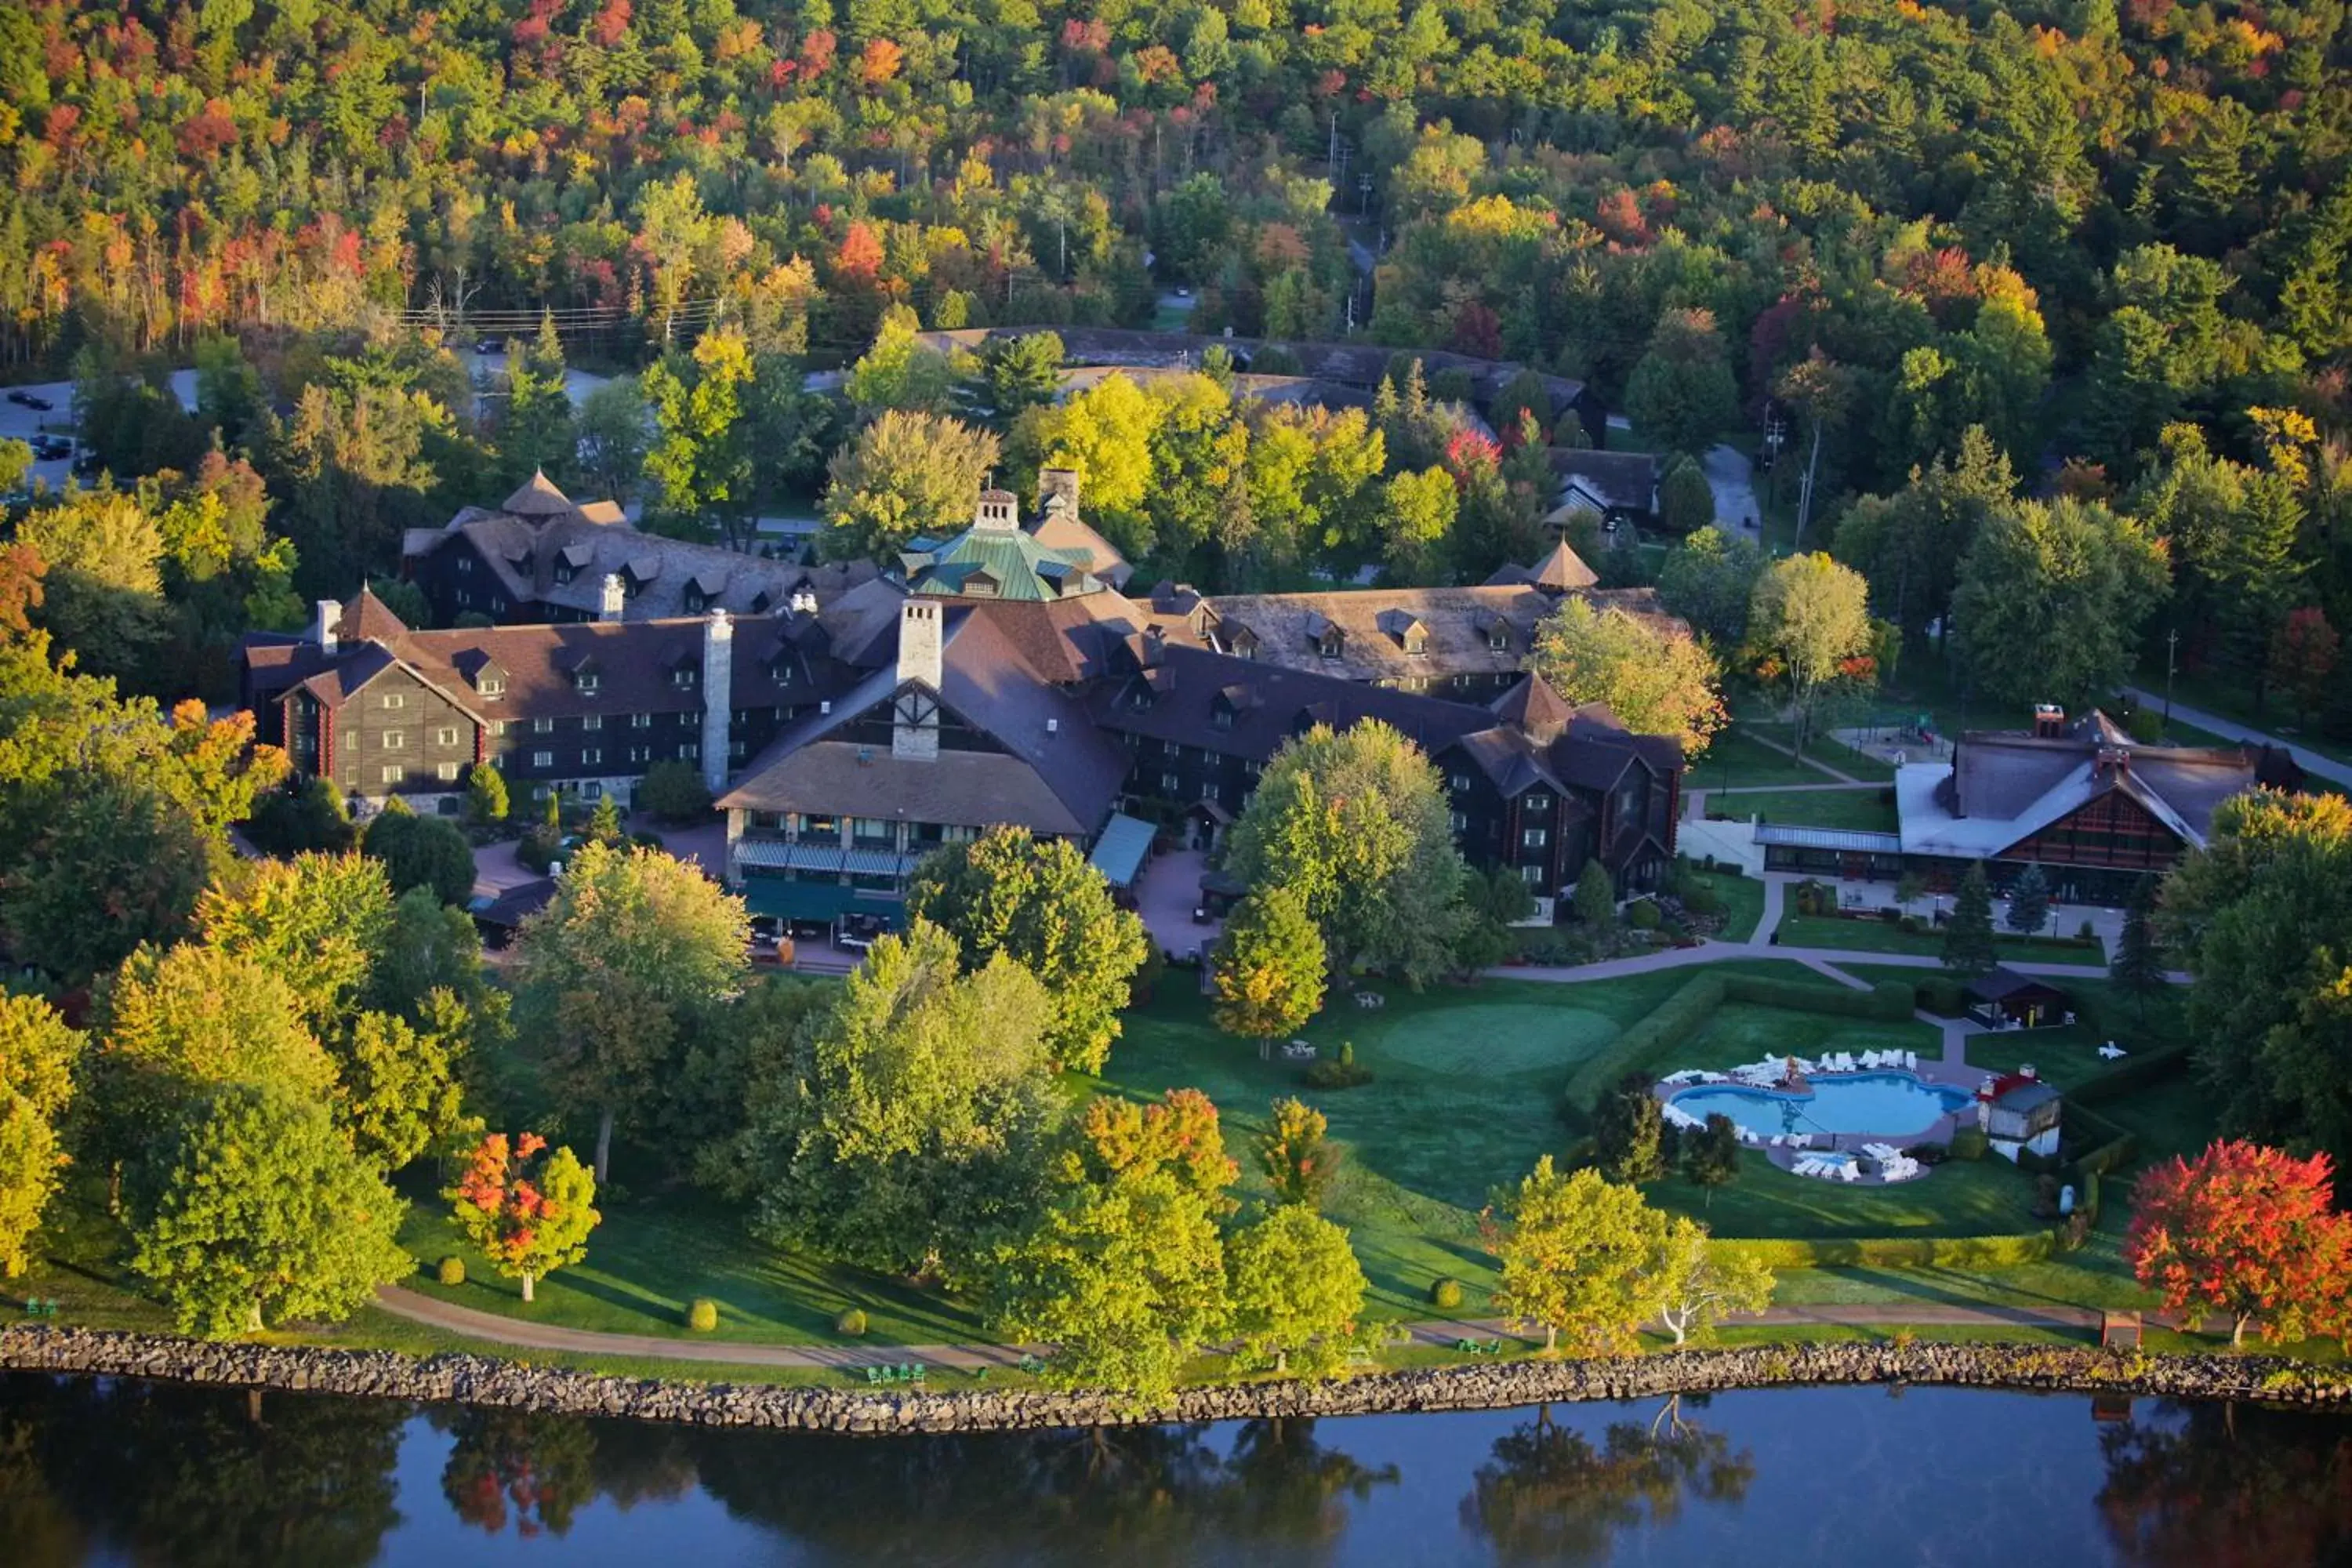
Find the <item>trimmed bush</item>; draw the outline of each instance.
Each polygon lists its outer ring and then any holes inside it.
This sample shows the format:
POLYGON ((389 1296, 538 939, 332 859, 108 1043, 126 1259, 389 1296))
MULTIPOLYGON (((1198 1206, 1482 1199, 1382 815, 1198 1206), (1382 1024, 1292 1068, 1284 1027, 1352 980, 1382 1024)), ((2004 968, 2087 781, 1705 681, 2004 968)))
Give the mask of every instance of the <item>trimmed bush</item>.
POLYGON ((439 1260, 436 1269, 436 1278, 439 1284, 446 1288, 456 1288, 464 1284, 467 1275, 463 1260, 454 1256, 446 1256, 439 1260))
POLYGON ((2185 1071, 2190 1064, 2192 1047, 2185 1044, 2164 1047, 2138 1057, 2127 1058, 2123 1063, 2098 1073, 2067 1092, 2067 1105, 2071 1108, 2111 1100, 2185 1071))
POLYGON ((1721 1240, 1712 1245, 1760 1261, 1774 1270, 1839 1267, 1942 1268, 1975 1269, 2014 1267, 2048 1258, 2055 1248, 2055 1237, 2048 1229, 2019 1235, 1959 1237, 1890 1237, 1796 1239, 1721 1240))
POLYGON ((1459 1309, 1465 1300, 1463 1288, 1457 1280, 1449 1278, 1437 1279, 1431 1288, 1429 1298, 1432 1305, 1439 1310, 1449 1310, 1459 1309))
POLYGON ((1983 1129, 1972 1126, 1963 1126, 1955 1130, 1949 1147, 1951 1158, 1958 1160, 1981 1160, 1989 1153, 1989 1138, 1983 1129))
POLYGON ((561 836, 559 832, 542 825, 530 829, 517 845, 516 855, 518 861, 527 868, 543 875, 548 871, 561 847, 561 836))
POLYGON ((1913 988, 1915 999, 1918 1009, 1941 1016, 1960 1016, 1966 1009, 1965 994, 1960 982, 1948 977, 1937 977, 1916 983, 1913 988))
POLYGON ((837 1316, 835 1325, 836 1332, 846 1337, 862 1337, 867 1331, 868 1325, 866 1314, 860 1309, 851 1308, 845 1310, 837 1316))
POLYGON ((1352 1042, 1341 1042, 1334 1057, 1319 1059, 1309 1065, 1304 1074, 1304 1079, 1312 1088, 1337 1089, 1361 1086, 1373 1081, 1373 1072, 1357 1063, 1352 1042))
POLYGON ((719 1327, 719 1311, 715 1301, 706 1298, 697 1298, 690 1302, 687 1316, 688 1328, 696 1332, 712 1332, 719 1327))
POLYGON ((1633 902, 1626 910, 1626 921, 1633 929, 1639 931, 1654 931, 1660 926, 1662 918, 1659 909, 1654 901, 1647 899, 1633 902))

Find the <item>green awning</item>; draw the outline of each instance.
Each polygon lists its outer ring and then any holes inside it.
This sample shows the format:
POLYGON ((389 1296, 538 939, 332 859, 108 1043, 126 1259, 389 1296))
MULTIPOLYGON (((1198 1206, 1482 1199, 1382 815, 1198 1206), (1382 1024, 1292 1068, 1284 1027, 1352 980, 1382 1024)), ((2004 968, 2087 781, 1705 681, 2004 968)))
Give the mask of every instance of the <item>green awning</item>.
POLYGON ((1156 831, 1151 824, 1122 814, 1114 814, 1099 835, 1090 856, 1090 862, 1114 888, 1126 889, 1133 884, 1151 847, 1156 831))
POLYGON ((848 913, 871 914, 895 920, 904 915, 904 900, 830 883, 752 876, 746 879, 742 894, 750 914, 792 921, 831 922, 848 913))

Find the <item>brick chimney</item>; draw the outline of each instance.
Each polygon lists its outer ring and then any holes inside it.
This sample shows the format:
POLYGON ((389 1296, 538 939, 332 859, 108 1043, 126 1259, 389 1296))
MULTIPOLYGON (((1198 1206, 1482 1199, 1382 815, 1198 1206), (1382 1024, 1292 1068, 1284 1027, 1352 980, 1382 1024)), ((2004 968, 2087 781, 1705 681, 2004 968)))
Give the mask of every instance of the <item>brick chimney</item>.
POLYGON ((701 769, 705 784, 714 795, 723 793, 729 776, 733 626, 725 609, 715 609, 706 620, 703 640, 702 691, 704 707, 700 750, 701 769))
POLYGON ((342 606, 340 602, 322 599, 315 602, 311 638, 324 653, 332 654, 338 649, 338 626, 342 615, 342 606))
POLYGON ((602 579, 599 615, 599 621, 609 623, 621 621, 625 616, 625 587, 622 578, 616 574, 608 574, 602 579))
POLYGON ((2047 703, 2037 703, 2033 712, 2033 735, 2043 738, 2061 738, 2064 732, 2065 714, 2062 706, 2047 703))

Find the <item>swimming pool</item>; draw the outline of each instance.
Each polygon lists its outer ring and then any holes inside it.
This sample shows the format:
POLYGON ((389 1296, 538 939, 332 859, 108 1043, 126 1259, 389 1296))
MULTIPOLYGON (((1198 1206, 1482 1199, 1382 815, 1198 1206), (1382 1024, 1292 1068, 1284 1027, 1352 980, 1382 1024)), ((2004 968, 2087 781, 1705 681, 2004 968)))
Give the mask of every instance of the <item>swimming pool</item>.
POLYGON ((1791 1132, 1884 1134, 1892 1137, 1924 1133, 1939 1119, 1969 1105, 1975 1097, 1968 1089, 1928 1084, 1908 1074, 1875 1073, 1818 1079, 1802 1093, 1726 1084, 1700 1086, 1675 1093, 1670 1103, 1696 1118, 1720 1113, 1759 1138, 1791 1132))

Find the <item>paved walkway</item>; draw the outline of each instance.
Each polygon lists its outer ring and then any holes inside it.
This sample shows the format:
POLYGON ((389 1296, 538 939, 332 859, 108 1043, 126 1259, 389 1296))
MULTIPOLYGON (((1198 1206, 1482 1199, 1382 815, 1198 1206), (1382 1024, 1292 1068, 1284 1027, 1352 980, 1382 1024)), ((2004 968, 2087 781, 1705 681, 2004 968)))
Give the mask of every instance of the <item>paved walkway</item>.
MULTIPOLYGON (((746 1343, 604 1332, 546 1325, 458 1307, 397 1287, 379 1289, 376 1305, 394 1316, 469 1337, 520 1348, 732 1365, 807 1369, 848 1369, 914 1360, 947 1368, 1013 1367, 1025 1352, 1023 1347, 979 1344, 835 1346, 746 1343)), ((1729 1321, 1739 1325, 1788 1326, 1823 1325, 1864 1328, 1911 1326, 2092 1330, 2101 1322, 2099 1310, 2064 1305, 2025 1307, 1944 1303, 1780 1306, 1729 1321)), ((1415 1345, 1448 1347, 1465 1338, 1507 1336, 1512 1331, 1500 1320, 1448 1320, 1404 1326, 1415 1345)), ((2161 1324, 2160 1314, 2148 1314, 2149 1324, 2161 1324)))
MULTIPOLYGON (((2229 740, 2283 746, 2305 772, 2342 785, 2352 786, 2352 767, 2275 735, 2176 701, 2170 707, 2174 719, 2229 740)), ((2125 691, 2147 708, 2161 713, 2165 706, 2163 696, 2138 688, 2125 688, 2125 691)))

